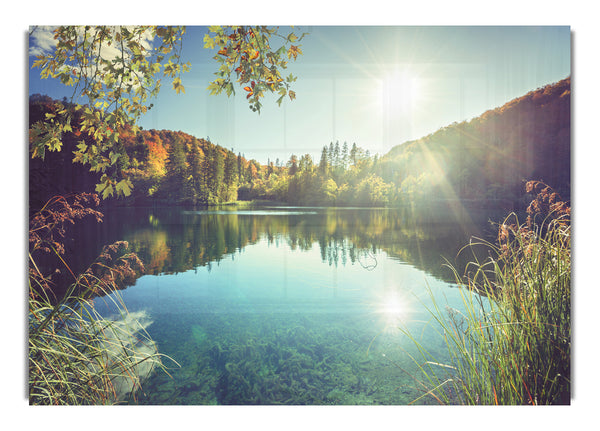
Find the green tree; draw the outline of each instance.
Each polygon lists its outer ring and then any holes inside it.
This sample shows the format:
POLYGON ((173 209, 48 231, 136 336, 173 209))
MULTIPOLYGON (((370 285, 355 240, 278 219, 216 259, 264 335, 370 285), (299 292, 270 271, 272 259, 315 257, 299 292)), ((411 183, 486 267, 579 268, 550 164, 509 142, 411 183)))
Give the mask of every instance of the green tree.
POLYGON ((189 180, 188 168, 187 161, 185 144, 179 135, 175 135, 174 139, 170 146, 168 153, 168 158, 166 164, 166 177, 162 188, 163 194, 170 200, 183 201, 192 197, 191 184, 189 180))
POLYGON ((347 169, 348 164, 349 160, 348 145, 346 141, 344 141, 342 149, 341 157, 342 167, 344 171, 347 169))
POLYGON ((312 172, 314 167, 314 163, 310 154, 304 154, 300 159, 298 167, 301 173, 302 172, 308 172, 308 173, 312 172))
POLYGON ((209 143, 207 146, 205 160, 203 167, 205 182, 207 188, 209 192, 208 203, 218 203, 222 201, 225 196, 224 176, 225 172, 224 165, 224 155, 217 146, 209 143))
POLYGON ((326 177, 327 176, 329 172, 328 155, 327 146, 324 146, 322 150, 321 156, 319 164, 319 172, 322 177, 326 177))
POLYGON ((339 141, 336 141, 334 148, 334 153, 333 158, 334 162, 333 164, 335 169, 337 170, 340 168, 341 164, 341 158, 339 141))
POLYGON ((355 166, 357 162, 357 158, 359 151, 357 146, 356 143, 353 143, 350 153, 350 159, 351 159, 354 166, 355 166))
POLYGON ((334 204, 336 200, 337 186, 334 180, 330 178, 323 182, 319 190, 321 199, 323 204, 329 205, 334 204))
POLYGON ((328 163, 331 169, 334 169, 335 167, 335 156, 334 143, 332 142, 330 142, 328 149, 328 163))
POLYGON ((233 191, 238 188, 236 187, 237 167, 237 159, 235 155, 232 151, 227 151, 224 162, 224 174, 223 179, 226 190, 226 195, 225 200, 227 201, 235 199, 233 195, 233 191))
POLYGON ((217 202, 226 201, 226 187, 224 182, 225 168, 225 158, 223 152, 219 148, 215 148, 214 153, 214 173, 213 186, 214 194, 217 198, 217 202))
POLYGON ((241 153, 238 153, 237 160, 237 164, 238 180, 239 184, 243 184, 245 182, 244 179, 244 175, 243 162, 241 153))
POLYGON ((392 189, 391 185, 387 184, 379 177, 373 174, 370 174, 358 184, 356 194, 357 202, 363 205, 374 206, 385 206, 389 201, 389 195, 392 189))
POLYGON ((225 159, 224 170, 224 181, 227 186, 234 185, 237 174, 237 161, 236 157, 232 151, 227 151, 225 159))
POLYGON ((208 193, 203 180, 202 167, 204 157, 201 151, 199 144, 196 141, 192 146, 189 157, 189 166, 192 185, 193 196, 192 203, 194 204, 207 202, 207 195, 208 193))
POLYGON ((406 203, 410 203, 412 204, 421 202, 431 188, 428 187, 427 174, 422 173, 416 177, 412 175, 408 175, 402 182, 399 188, 400 198, 406 203))

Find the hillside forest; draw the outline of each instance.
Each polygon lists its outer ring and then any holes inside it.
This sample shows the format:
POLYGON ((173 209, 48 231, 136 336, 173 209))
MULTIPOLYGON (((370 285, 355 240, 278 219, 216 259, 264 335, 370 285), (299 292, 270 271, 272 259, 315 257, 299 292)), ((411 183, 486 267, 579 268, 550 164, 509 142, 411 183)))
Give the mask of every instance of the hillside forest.
MULTIPOLYGON (((266 200, 295 205, 392 207, 450 201, 509 210, 525 207, 526 199, 523 193, 526 180, 540 180, 552 187, 566 199, 570 199, 570 105, 571 81, 569 77, 556 83, 537 89, 468 121, 448 125, 422 138, 397 145, 384 155, 371 154, 356 142, 325 142, 318 160, 309 154, 291 154, 288 160, 270 160, 263 164, 225 147, 180 131, 156 130, 120 130, 118 146, 126 154, 110 167, 133 184, 128 196, 115 201, 117 205, 179 205, 193 207, 212 205, 242 200, 266 200)), ((44 158, 30 159, 30 211, 37 210, 51 196, 73 192, 93 192, 101 174, 80 163, 73 163, 73 153, 81 143, 93 148, 94 137, 77 128, 62 135, 63 147, 61 151, 47 151, 44 158)), ((49 117, 68 103, 37 94, 29 99, 29 127, 49 117)))

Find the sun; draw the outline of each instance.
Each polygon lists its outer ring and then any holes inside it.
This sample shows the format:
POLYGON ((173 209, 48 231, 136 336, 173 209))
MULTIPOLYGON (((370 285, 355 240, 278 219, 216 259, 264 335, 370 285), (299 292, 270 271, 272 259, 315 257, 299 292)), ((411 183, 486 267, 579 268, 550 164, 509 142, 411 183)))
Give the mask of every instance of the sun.
POLYGON ((421 119, 430 100, 429 99, 429 85, 422 69, 414 65, 397 65, 392 67, 382 68, 378 73, 372 91, 373 105, 377 107, 392 136, 404 130, 408 127, 414 127, 418 124, 417 119, 421 119))
POLYGON ((384 80, 384 93, 388 102, 390 109, 398 110, 402 113, 407 114, 415 111, 418 107, 422 98, 423 86, 423 81, 419 74, 409 67, 398 67, 387 73, 384 80))

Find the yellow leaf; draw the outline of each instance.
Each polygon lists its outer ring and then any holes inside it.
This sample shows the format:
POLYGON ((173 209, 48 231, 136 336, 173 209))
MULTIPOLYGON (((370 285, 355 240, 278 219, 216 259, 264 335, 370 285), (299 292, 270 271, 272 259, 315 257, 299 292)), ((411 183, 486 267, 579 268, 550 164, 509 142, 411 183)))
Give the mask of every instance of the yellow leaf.
POLYGON ((177 94, 181 94, 179 93, 181 92, 185 93, 185 89, 183 85, 181 83, 181 79, 177 77, 173 81, 173 88, 177 94))

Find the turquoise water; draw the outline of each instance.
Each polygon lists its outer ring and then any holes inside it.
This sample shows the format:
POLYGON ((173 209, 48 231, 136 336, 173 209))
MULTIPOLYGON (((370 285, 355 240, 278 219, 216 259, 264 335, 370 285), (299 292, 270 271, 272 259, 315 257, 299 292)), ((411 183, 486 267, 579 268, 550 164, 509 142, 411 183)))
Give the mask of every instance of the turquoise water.
MULTIPOLYGON (((409 330, 440 362, 446 359, 445 346, 425 307, 431 305, 431 294, 443 306, 461 309, 462 299, 455 285, 429 271, 403 260, 402 256, 429 255, 412 251, 411 247, 424 249, 431 241, 410 239, 410 229, 399 235, 403 218, 394 213, 371 210, 300 210, 275 208, 271 210, 243 211, 147 213, 127 232, 126 238, 147 266, 147 274, 138 279, 135 285, 119 292, 130 312, 143 312, 152 322, 146 329, 158 346, 159 352, 173 358, 179 366, 165 358, 170 375, 157 371, 147 381, 138 397, 140 404, 318 404, 377 404, 400 405, 411 403, 423 394, 423 389, 413 376, 421 377, 410 356, 418 353, 403 331, 409 330)), ((95 300, 101 312, 106 297, 95 300)), ((434 403, 431 399, 424 398, 417 403, 434 403)))

